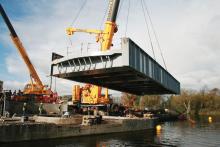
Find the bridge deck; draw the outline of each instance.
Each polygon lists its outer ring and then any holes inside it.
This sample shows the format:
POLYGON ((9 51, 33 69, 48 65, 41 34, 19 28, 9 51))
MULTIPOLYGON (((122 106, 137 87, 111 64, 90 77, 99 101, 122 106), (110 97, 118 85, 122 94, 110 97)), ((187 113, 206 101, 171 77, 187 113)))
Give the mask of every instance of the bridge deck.
POLYGON ((127 92, 134 94, 140 95, 151 94, 180 94, 180 83, 169 73, 131 40, 127 38, 122 38, 122 50, 112 50, 108 52, 99 54, 93 55, 89 53, 82 56, 73 57, 65 58, 65 57, 53 61, 53 66, 58 68, 53 75, 57 77, 79 82, 95 84, 101 86, 120 91, 127 92))

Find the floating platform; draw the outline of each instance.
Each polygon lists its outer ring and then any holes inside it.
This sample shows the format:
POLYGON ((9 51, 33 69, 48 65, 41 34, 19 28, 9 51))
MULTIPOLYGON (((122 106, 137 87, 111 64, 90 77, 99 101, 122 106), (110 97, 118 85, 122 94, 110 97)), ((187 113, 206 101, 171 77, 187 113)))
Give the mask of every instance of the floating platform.
POLYGON ((119 91, 126 92, 138 95, 155 94, 180 94, 180 83, 168 72, 152 58, 142 49, 129 38, 122 38, 122 48, 118 50, 114 49, 106 52, 89 52, 79 55, 64 57, 61 56, 56 59, 52 61, 53 72, 53 76, 74 81, 93 84, 119 91))
MULTIPOLYGON (((11 142, 26 141, 30 141, 44 139, 66 138, 67 137, 82 136, 91 135, 106 134, 113 133, 126 132, 144 130, 154 130, 157 123, 157 119, 155 118, 150 119, 134 118, 119 118, 121 117, 116 118, 106 117, 108 118, 104 118, 103 124, 88 126, 83 126, 79 124, 78 125, 74 124, 60 124, 32 122, 23 122, 25 123, 17 122, 1 122, 0 125, 0 143, 3 142, 11 142)), ((45 120, 49 119, 53 119, 51 118, 45 118, 45 120)))

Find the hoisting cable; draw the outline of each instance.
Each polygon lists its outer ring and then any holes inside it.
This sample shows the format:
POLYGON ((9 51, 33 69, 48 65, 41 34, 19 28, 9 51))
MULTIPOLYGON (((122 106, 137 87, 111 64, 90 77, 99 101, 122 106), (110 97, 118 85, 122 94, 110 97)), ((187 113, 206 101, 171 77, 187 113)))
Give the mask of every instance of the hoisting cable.
POLYGON ((120 4, 118 12, 118 16, 120 14, 122 6, 123 6, 124 0, 122 0, 122 2, 120 4))
MULTIPOLYGON (((105 20, 108 10, 108 6, 107 4, 104 15, 100 24, 100 25, 99 29, 100 27, 100 31, 103 24, 104 24, 105 20)), ((118 16, 120 14, 121 8, 123 4, 124 0, 120 0, 122 1, 120 4, 118 12, 118 16)))
POLYGON ((71 24, 69 25, 71 26, 75 23, 79 16, 81 12, 85 6, 87 2, 87 0, 84 0, 84 1, 81 6, 79 10, 73 20, 71 24))
POLYGON ((99 29, 101 30, 103 24, 104 24, 106 16, 108 9, 108 3, 105 10, 105 12, 102 19, 100 23, 99 29))
MULTIPOLYGON (((84 8, 87 2, 87 0, 84 0, 81 6, 80 7, 80 8, 76 14, 76 15, 73 20, 71 24, 70 23, 70 27, 73 26, 76 21, 84 8)), ((68 36, 68 41, 70 42, 70 46, 73 47, 72 44, 73 44, 71 39, 69 35, 68 36)))
POLYGON ((128 22, 130 10, 130 0, 129 0, 128 5, 128 9, 126 21, 125 32, 125 38, 127 34, 128 22))
POLYGON ((153 32, 154 35, 159 49, 163 62, 164 65, 166 70, 167 70, 167 68, 165 60, 163 56, 163 54, 159 41, 158 36, 154 28, 154 26, 152 20, 150 16, 149 10, 145 1, 143 3, 146 10, 147 14, 149 18, 149 19, 153 32))
POLYGON ((141 0, 141 4, 144 16, 144 18, 146 25, 149 38, 152 50, 155 61, 156 59, 153 46, 152 39, 150 34, 149 25, 147 21, 146 15, 144 10, 143 1, 144 0, 141 0))
MULTIPOLYGON (((121 10, 123 6, 125 0, 121 0, 118 11, 118 17, 119 17, 121 10)), ((119 25, 117 24, 118 29, 119 27, 119 25)), ((119 44, 121 45, 121 40, 119 44)), ((122 39, 122 37, 119 38, 122 39)), ((121 36, 120 34, 119 36, 121 36)), ((120 29, 119 28, 119 30, 120 30, 120 29)), ((120 31, 120 33, 121 33, 121 32, 120 31)))
POLYGON ((72 40, 70 35, 67 35, 67 57, 69 52, 68 49, 71 48, 73 48, 73 45, 72 40), (68 41, 70 45, 70 48, 68 45, 68 41))

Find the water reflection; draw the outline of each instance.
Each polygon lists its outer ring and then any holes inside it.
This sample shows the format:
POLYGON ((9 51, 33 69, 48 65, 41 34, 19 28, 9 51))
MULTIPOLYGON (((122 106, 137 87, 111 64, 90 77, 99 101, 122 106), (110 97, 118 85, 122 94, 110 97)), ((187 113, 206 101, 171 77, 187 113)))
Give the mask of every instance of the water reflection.
POLYGON ((210 146, 220 146, 220 142, 219 138, 220 134, 220 124, 217 120, 217 118, 213 118, 214 121, 211 123, 209 123, 207 117, 199 119, 201 120, 196 122, 193 126, 192 124, 186 121, 184 122, 172 122, 161 124, 162 129, 158 131, 157 130, 145 131, 141 131, 126 133, 122 133, 103 135, 89 136, 81 137, 77 137, 62 139, 50 140, 46 140, 27 142, 18 143, 2 144, 0 146, 3 147, 12 147, 16 146, 29 147, 77 147, 117 147, 122 146, 139 147, 152 146, 156 147, 171 146, 181 146, 185 147, 189 146, 198 147, 205 146, 203 147, 210 146))
POLYGON ((121 133, 104 135, 87 136, 81 137, 76 137, 63 139, 51 140, 46 140, 27 142, 17 143, 13 143, 1 145, 1 147, 12 147, 16 146, 29 147, 45 147, 43 146, 50 147, 106 147, 113 146, 111 147, 118 146, 137 146, 137 147, 141 146, 145 146, 149 144, 153 144, 154 142, 155 131, 153 130, 149 130, 151 131, 141 131, 125 133, 121 133))
POLYGON ((208 122, 211 123, 212 123, 212 117, 210 115, 208 118, 208 122))

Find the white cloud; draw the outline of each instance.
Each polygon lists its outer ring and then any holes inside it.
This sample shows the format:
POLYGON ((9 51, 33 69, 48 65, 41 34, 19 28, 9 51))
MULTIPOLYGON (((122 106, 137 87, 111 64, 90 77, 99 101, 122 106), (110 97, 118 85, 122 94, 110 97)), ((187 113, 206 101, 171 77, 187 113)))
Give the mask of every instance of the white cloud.
POLYGON ((5 87, 2 87, 6 90, 10 90, 15 91, 13 90, 17 90, 21 89, 19 90, 23 89, 23 88, 25 84, 25 83, 20 82, 18 81, 12 80, 10 81, 4 81, 4 85, 3 86, 5 87))
POLYGON ((9 73, 12 74, 16 74, 14 73, 21 75, 27 75, 29 74, 27 70, 26 65, 24 65, 23 61, 19 58, 16 56, 7 56, 6 59, 6 65, 10 65, 7 67, 9 73))
POLYGON ((206 70, 196 70, 198 71, 187 72, 186 74, 182 74, 180 78, 181 81, 184 81, 184 83, 182 83, 182 86, 186 88, 186 87, 192 89, 198 89, 196 90, 203 88, 204 86, 208 86, 208 88, 219 87, 219 84, 220 80, 219 75, 218 73, 206 70), (212 75, 211 77, 207 77, 207 75, 212 75), (211 87, 210 85, 211 82, 211 87))

